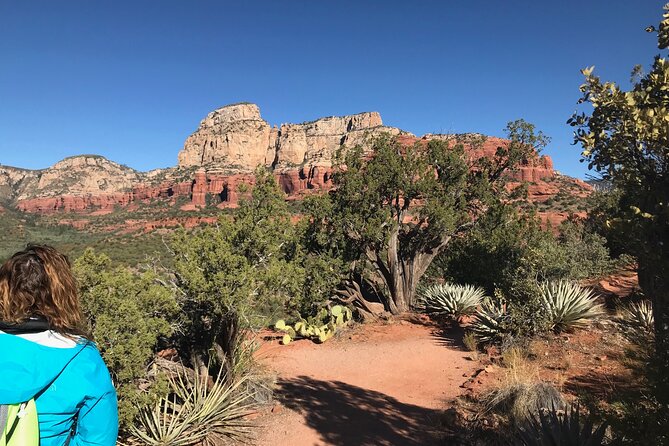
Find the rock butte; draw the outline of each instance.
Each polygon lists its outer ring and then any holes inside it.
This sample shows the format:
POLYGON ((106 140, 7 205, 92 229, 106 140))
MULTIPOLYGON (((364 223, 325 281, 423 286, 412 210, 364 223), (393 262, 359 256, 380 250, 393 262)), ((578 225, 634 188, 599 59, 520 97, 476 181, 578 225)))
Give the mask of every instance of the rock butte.
MULTIPOLYGON (((290 199, 298 199, 309 191, 328 190, 331 186, 333 157, 339 148, 359 145, 368 150, 374 138, 382 134, 391 134, 406 145, 421 140, 452 138, 447 135, 428 134, 420 138, 395 127, 384 126, 379 112, 370 112, 338 117, 328 117, 301 124, 284 124, 274 128, 262 119, 257 104, 242 103, 226 106, 213 111, 204 118, 195 132, 187 138, 178 156, 178 164, 175 168, 161 169, 148 172, 139 172, 96 155, 85 155, 68 158, 47 169, 29 170, 0 166, 0 200, 11 203, 21 211, 33 213, 77 212, 110 212, 117 208, 158 199, 168 200, 186 210, 193 210, 212 202, 221 207, 235 206, 239 198, 239 185, 253 183, 253 171, 258 165, 271 168, 280 186, 290 199)), ((548 197, 558 193, 543 181, 555 175, 550 157, 542 156, 527 161, 512 175, 515 179, 532 183, 538 197, 548 197)), ((490 136, 478 149, 469 148, 472 156, 493 155, 499 146, 507 144, 507 140, 490 136)), ((579 182, 585 190, 590 189, 585 183, 579 182)))

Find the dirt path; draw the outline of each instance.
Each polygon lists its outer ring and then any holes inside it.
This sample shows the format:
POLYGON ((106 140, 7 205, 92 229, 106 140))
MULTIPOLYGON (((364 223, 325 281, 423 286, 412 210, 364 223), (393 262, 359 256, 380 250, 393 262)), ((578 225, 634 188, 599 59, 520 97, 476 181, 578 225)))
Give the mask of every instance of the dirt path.
POLYGON ((435 444, 433 427, 439 420, 449 401, 461 392, 460 386, 466 379, 463 374, 472 372, 476 364, 466 359, 469 354, 459 346, 459 337, 437 333, 434 328, 403 321, 388 325, 366 325, 347 333, 343 339, 335 339, 319 346, 302 340, 283 347, 275 341, 262 345, 257 358, 278 374, 276 397, 280 403, 270 414, 259 419, 262 427, 255 444, 277 446, 364 445, 424 445, 435 444))

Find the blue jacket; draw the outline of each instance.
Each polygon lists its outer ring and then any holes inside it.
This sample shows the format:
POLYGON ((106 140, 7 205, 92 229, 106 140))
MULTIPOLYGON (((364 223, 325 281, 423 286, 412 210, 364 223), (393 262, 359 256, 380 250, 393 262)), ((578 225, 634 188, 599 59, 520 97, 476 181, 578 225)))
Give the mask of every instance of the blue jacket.
POLYGON ((62 446, 70 433, 75 417, 78 417, 75 436, 71 439, 70 446, 89 445, 115 446, 118 429, 118 418, 116 393, 111 381, 109 373, 95 345, 89 341, 81 341, 71 348, 48 347, 17 336, 0 332, 0 404, 14 404, 29 400, 37 395, 36 404, 39 421, 41 446, 62 446))

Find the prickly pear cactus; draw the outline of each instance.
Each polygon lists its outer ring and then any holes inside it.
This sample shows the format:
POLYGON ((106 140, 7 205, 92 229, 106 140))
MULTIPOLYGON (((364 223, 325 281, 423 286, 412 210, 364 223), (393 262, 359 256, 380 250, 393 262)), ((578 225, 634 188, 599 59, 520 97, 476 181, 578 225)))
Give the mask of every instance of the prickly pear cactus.
POLYGON ((275 329, 284 333, 281 342, 285 346, 297 338, 307 338, 319 343, 323 343, 332 338, 338 329, 348 324, 352 319, 352 311, 347 307, 340 305, 334 305, 328 309, 322 308, 316 316, 307 320, 301 319, 296 322, 292 326, 287 324, 284 320, 279 320, 274 324, 275 329))

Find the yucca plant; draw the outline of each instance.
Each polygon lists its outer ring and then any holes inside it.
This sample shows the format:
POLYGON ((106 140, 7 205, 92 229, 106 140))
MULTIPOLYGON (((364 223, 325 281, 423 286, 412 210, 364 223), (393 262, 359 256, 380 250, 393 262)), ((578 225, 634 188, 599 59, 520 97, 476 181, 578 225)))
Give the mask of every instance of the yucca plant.
POLYGON ((482 344, 486 344, 495 343, 501 340, 505 331, 505 325, 509 317, 504 304, 500 301, 494 301, 489 298, 482 300, 481 308, 476 311, 475 317, 470 326, 471 331, 482 344))
POLYGON ((583 422, 578 404, 565 411, 559 410, 555 408, 539 410, 538 416, 532 415, 527 426, 519 428, 517 439, 513 444, 520 446, 600 446, 606 444, 605 439, 607 426, 606 422, 596 427, 590 416, 583 422))
POLYGON ((648 301, 641 301, 630 305, 623 311, 622 315, 618 320, 625 328, 624 332, 627 339, 632 342, 638 344, 642 344, 652 342, 654 335, 654 318, 652 308, 652 304, 648 301))
POLYGON ((429 314, 443 315, 458 320, 464 316, 472 314, 481 303, 486 294, 481 288, 470 285, 464 285, 445 283, 443 284, 434 284, 423 289, 420 293, 418 302, 416 306, 419 310, 423 311, 429 314))
POLYGON ((186 446, 198 444, 212 445, 224 439, 244 441, 249 439, 251 425, 247 418, 252 411, 251 395, 244 391, 245 377, 230 383, 221 372, 212 383, 208 378, 194 372, 194 378, 190 378, 184 374, 179 374, 175 377, 169 377, 170 394, 157 401, 155 405, 141 408, 137 425, 131 428, 132 434, 144 444, 152 446, 186 446))
POLYGON ((621 322, 627 325, 638 329, 651 334, 654 330, 654 318, 652 308, 652 304, 648 301, 643 300, 630 305, 624 310, 621 322))
POLYGON ((590 289, 584 288, 574 283, 566 281, 556 281, 554 282, 546 282, 540 285, 541 294, 540 296, 542 304, 547 312, 552 329, 556 331, 566 331, 586 327, 590 321, 598 317, 603 314, 603 307, 596 302, 596 294, 590 289))

